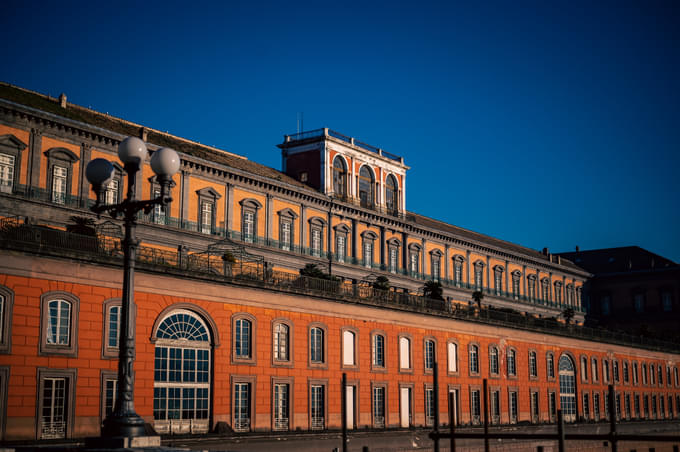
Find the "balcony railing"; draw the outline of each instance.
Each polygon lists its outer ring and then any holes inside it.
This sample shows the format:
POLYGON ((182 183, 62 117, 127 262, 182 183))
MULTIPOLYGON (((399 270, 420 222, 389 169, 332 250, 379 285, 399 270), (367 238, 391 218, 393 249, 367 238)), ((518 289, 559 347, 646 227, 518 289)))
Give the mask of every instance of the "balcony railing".
POLYGON ((286 142, 304 140, 318 137, 329 136, 337 139, 365 150, 398 162, 403 163, 402 157, 396 155, 385 151, 377 147, 358 140, 354 138, 333 130, 321 128, 303 132, 299 132, 294 134, 285 135, 284 140, 286 142))
POLYGON ((234 421, 234 428, 233 426, 234 431, 239 432, 246 432, 250 430, 250 418, 236 418, 234 421))
POLYGON ((311 426, 310 426, 312 430, 322 430, 325 428, 324 417, 320 417, 312 416, 311 419, 311 426))
MULTIPOLYGON (((289 273, 269 270, 263 271, 258 262, 248 261, 225 262, 219 256, 203 253, 183 254, 140 245, 136 258, 139 269, 171 275, 196 276, 212 279, 218 283, 232 283, 290 293, 314 296, 340 302, 348 302, 394 309, 419 312, 460 320, 540 332, 550 334, 659 350, 679 351, 680 344, 661 340, 601 329, 565 325, 554 319, 536 317, 507 309, 469 307, 406 293, 379 290, 367 285, 353 284, 346 281, 313 278, 289 273)), ((0 221, 0 249, 10 249, 47 256, 81 259, 96 263, 122 265, 123 254, 120 240, 115 238, 80 235, 50 228, 23 224, 17 220, 6 218, 0 221)))

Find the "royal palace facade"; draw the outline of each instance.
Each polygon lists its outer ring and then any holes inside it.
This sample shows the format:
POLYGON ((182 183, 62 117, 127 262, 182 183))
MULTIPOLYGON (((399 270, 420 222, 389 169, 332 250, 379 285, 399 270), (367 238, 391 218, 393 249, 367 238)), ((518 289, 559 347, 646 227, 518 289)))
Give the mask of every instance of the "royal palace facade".
MULTIPOLYGON (((159 433, 337 430, 341 425, 341 373, 347 374, 346 407, 349 428, 394 429, 432 425, 437 396, 443 422, 448 423, 448 393, 453 393, 455 423, 478 424, 482 418, 482 380, 488 379, 489 417, 494 424, 554 422, 559 409, 568 421, 598 421, 607 418, 607 386, 616 386, 616 415, 623 420, 677 419, 680 410, 679 345, 583 327, 582 287, 591 275, 568 260, 473 232, 410 212, 406 207, 406 166, 403 158, 327 128, 285 136, 281 144, 282 172, 233 154, 68 103, 64 95, 57 99, 0 83, 0 411, 3 440, 66 438, 96 436, 115 401, 121 306, 122 265, 120 221, 90 213, 95 197, 85 176, 85 165, 95 157, 116 161, 117 146, 127 135, 143 138, 151 152, 168 145, 181 154, 181 171, 174 177, 173 200, 165 211, 157 207, 139 215, 134 318, 136 323, 135 404, 137 412, 159 433), (429 280, 441 283, 442 297, 424 297, 423 288, 429 280), (299 270, 311 263, 326 273, 320 278, 301 275, 299 270), (433 391, 434 362, 438 362, 439 394, 433 391), (390 290, 375 285, 387 276, 390 290)), ((158 196, 159 186, 147 162, 135 185, 139 199, 158 196)), ((118 165, 105 196, 107 203, 121 202, 127 186, 123 169, 118 165)))

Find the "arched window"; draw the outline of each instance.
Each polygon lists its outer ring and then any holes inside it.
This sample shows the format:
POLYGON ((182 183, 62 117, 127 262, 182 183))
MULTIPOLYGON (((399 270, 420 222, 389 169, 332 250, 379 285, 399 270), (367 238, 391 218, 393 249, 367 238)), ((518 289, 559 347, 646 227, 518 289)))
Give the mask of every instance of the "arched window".
POLYGON ((324 354, 325 346, 325 332, 323 328, 319 327, 312 327, 309 332, 310 336, 309 338, 310 352, 310 363, 315 364, 321 364, 325 363, 325 352, 324 354))
POLYGON ((398 211, 399 206, 398 201, 398 183, 393 175, 388 175, 386 182, 386 196, 385 201, 386 207, 388 211, 393 213, 398 211))
POLYGON ((566 355, 561 355, 559 362, 559 372, 560 394, 560 404, 563 414, 564 420, 568 422, 572 422, 576 420, 576 400, 575 377, 575 366, 571 359, 566 355))
POLYGON ((361 206, 366 207, 373 207, 375 199, 374 196, 374 177, 372 171, 365 165, 361 167, 359 175, 359 195, 361 206))
POLYGON ((341 156, 336 156, 333 162, 333 191, 335 195, 342 197, 346 196, 347 192, 347 168, 344 160, 341 156))
POLYGON ((252 356, 251 347, 251 337, 252 325, 250 320, 243 318, 235 319, 235 340, 234 344, 235 348, 235 358, 249 358, 252 356))
POLYGON ((155 334, 156 341, 154 367, 154 427, 159 433, 191 431, 196 432, 205 432, 209 431, 211 336, 205 322, 189 310, 181 309, 170 313, 160 322, 155 334))
POLYGON ((273 338, 273 348, 274 360, 279 361, 289 361, 289 347, 290 339, 289 326, 283 323, 276 323, 274 327, 273 338))
POLYGON ((435 341, 431 339, 427 339, 424 343, 424 367, 426 371, 433 371, 434 365, 436 358, 435 353, 436 355, 436 345, 435 341))
POLYGON ((516 353, 514 349, 508 349, 507 352, 507 372, 508 376, 516 376, 516 353))
POLYGON ((469 349, 469 370, 470 374, 475 374, 473 375, 479 374, 479 349, 477 345, 470 344, 469 349))

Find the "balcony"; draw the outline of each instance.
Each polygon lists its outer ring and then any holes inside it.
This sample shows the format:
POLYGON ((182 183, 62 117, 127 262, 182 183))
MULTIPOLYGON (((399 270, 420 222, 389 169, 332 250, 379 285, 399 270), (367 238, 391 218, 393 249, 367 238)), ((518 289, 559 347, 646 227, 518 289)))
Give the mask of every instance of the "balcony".
MULTIPOLYGON (((415 312, 456 320, 531 331, 555 335, 657 350, 676 352, 680 349, 680 345, 676 343, 606 330, 563 324, 553 319, 539 318, 512 310, 466 307, 407 293, 379 290, 367 285, 353 284, 346 281, 319 279, 289 273, 263 269, 261 257, 246 253, 232 253, 234 260, 228 263, 220 257, 225 240, 212 244, 206 251, 185 254, 161 250, 141 245, 136 257, 138 270, 170 276, 196 277, 219 284, 232 284, 325 299, 335 302, 358 304, 386 309, 415 312)), ((68 258, 98 265, 122 265, 123 256, 120 239, 97 236, 85 236, 46 227, 23 224, 16 219, 0 219, 0 248, 53 258, 68 258)), ((234 242, 228 241, 232 250, 234 242)))

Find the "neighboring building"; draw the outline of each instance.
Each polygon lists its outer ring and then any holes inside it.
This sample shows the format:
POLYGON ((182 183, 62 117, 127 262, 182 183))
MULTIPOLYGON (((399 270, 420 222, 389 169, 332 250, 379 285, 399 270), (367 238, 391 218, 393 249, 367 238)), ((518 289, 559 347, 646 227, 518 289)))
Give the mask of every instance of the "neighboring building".
POLYGON ((668 259, 636 246, 578 251, 558 254, 563 258, 568 259, 594 275, 584 286, 584 297, 588 323, 618 330, 664 337, 670 340, 680 341, 680 266, 668 259))
MULTIPOLYGON (((0 407, 2 439, 50 438, 95 435, 114 402, 121 288, 120 227, 114 219, 98 219, 96 238, 63 231, 75 216, 95 218, 87 208, 95 200, 83 173, 88 161, 101 156, 115 162, 117 145, 127 135, 141 136, 153 151, 164 145, 177 149, 182 161, 170 207, 140 216, 138 231, 142 244, 138 255, 136 283, 136 410, 159 432, 321 430, 340 427, 340 373, 348 373, 348 423, 351 428, 392 428, 430 425, 434 418, 434 398, 438 396, 442 419, 447 422, 446 391, 455 393, 455 423, 480 423, 482 378, 488 378, 494 423, 553 422, 558 408, 567 418, 604 419, 606 384, 617 383, 626 393, 644 400, 645 411, 627 411, 629 418, 675 418, 680 410, 678 346, 564 325, 556 320, 566 308, 574 308, 577 322, 582 322, 581 291, 590 274, 567 260, 452 226, 406 210, 406 172, 404 159, 326 128, 287 136, 282 144, 284 173, 233 154, 118 119, 16 87, 0 83, 0 215, 0 407), (338 281, 303 279, 297 271, 310 262, 331 271, 338 281), (441 281, 445 300, 428 300, 418 295, 426 280, 441 281), (379 275, 389 276, 391 292, 374 291, 369 284, 379 275), (440 395, 432 391, 434 361, 439 361, 440 395), (483 310, 470 305, 475 291, 484 293, 483 310)), ((147 165, 137 185, 139 197, 152 197, 159 189, 147 165)), ((126 182, 120 167, 106 197, 111 203, 122 200, 126 182)))

